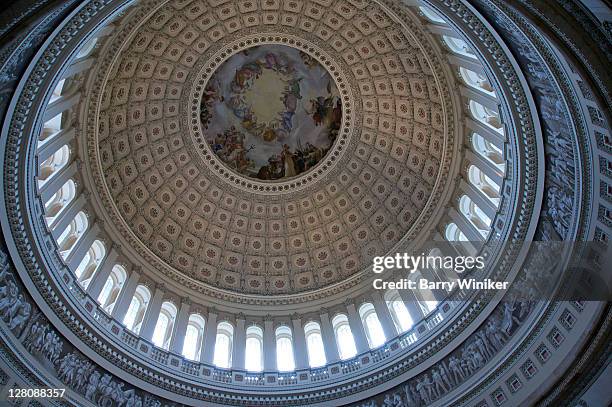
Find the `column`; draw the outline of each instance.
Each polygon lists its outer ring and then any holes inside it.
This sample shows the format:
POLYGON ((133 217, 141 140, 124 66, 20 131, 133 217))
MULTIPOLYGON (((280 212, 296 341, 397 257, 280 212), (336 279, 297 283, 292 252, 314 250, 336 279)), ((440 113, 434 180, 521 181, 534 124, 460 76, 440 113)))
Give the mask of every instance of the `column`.
MULTIPOLYGON (((447 219, 438 225, 438 229, 434 236, 433 241, 437 242, 439 247, 443 247, 442 252, 445 256, 461 256, 466 254, 466 249, 467 247, 465 243, 469 243, 470 242, 450 241, 446 239, 446 225, 453 221, 447 219)), ((445 271, 449 279, 457 278, 457 274, 453 271, 453 273, 449 273, 448 271, 445 271)), ((470 245, 470 247, 474 247, 470 245)))
POLYGON ((235 369, 244 370, 245 368, 245 359, 246 337, 246 320, 244 314, 237 314, 236 324, 234 334, 234 345, 232 351, 232 364, 235 369))
POLYGON ((61 75, 62 79, 65 79, 75 75, 88 69, 94 64, 94 58, 89 58, 82 60, 78 61, 70 65, 61 75))
POLYGON ((459 229, 466 235, 467 241, 455 241, 451 242, 454 248, 458 253, 458 255, 473 255, 477 252, 475 247, 472 243, 473 241, 470 237, 470 235, 465 233, 466 226, 467 222, 463 216, 458 214, 458 213, 455 209, 451 207, 449 213, 452 222, 456 223, 459 229))
MULTIPOLYGON (((434 300, 439 302, 444 300, 448 294, 448 292, 442 289, 432 289, 431 292, 434 298, 427 298, 427 296, 423 299, 429 301, 434 300)), ((422 277, 430 281, 441 281, 431 270, 427 269, 423 269, 419 272, 421 272, 422 277)))
MULTIPOLYGON (((460 276, 453 268, 447 268, 443 267, 434 271, 440 278, 447 282, 453 281, 457 280, 460 276)), ((454 256, 459 256, 463 255, 458 249, 454 243, 448 242, 441 242, 440 245, 445 245, 445 250, 444 255, 447 256, 449 255, 454 256)))
POLYGON ((378 292, 374 292, 372 295, 373 303, 377 316, 381 325, 387 341, 394 338, 397 334, 397 330, 393 321, 386 303, 378 292))
POLYGON ((400 289, 398 292, 412 319, 415 325, 424 318, 424 314, 418 302, 418 300, 415 294, 412 290, 404 289, 400 289))
POLYGON ((470 87, 462 86, 461 85, 460 90, 461 95, 469 99, 473 100, 494 111, 498 111, 499 108, 497 99, 493 96, 489 94, 484 93, 484 91, 478 91, 470 87))
POLYGON ((38 148, 37 156, 38 160, 38 163, 42 163, 62 147, 70 142, 74 138, 75 134, 74 127, 69 129, 62 129, 56 134, 52 136, 51 140, 46 141, 42 146, 38 148))
POLYGON ((355 304, 349 302, 346 306, 347 310, 349 323, 356 347, 358 353, 362 353, 368 351, 369 347, 367 337, 360 317, 356 309, 355 304))
POLYGON ((320 316, 322 336, 325 352, 327 363, 332 363, 336 362, 340 360, 338 348, 336 342, 335 337, 328 313, 324 311, 320 316))
POLYGON ((483 237, 478 230, 474 227, 472 223, 468 221, 464 215, 459 213, 454 207, 449 210, 449 215, 454 222, 456 223, 460 230, 464 233, 467 238, 469 242, 478 242, 483 240, 483 237))
POLYGON ((79 102, 81 96, 79 92, 71 96, 62 96, 49 105, 45 111, 43 121, 46 122, 59 114, 72 107, 79 102))
POLYGON ((205 327, 204 344, 204 348, 201 354, 201 362, 213 365, 214 352, 217 330, 217 314, 215 310, 211 309, 208 314, 207 322, 205 327))
POLYGON ((86 253, 91 247, 94 241, 98 236, 100 229, 98 224, 94 222, 77 241, 72 249, 68 255, 65 261, 67 265, 71 270, 75 270, 78 266, 82 260, 86 253))
POLYGON ((444 236, 438 231, 435 231, 435 233, 432 239, 432 241, 437 242, 446 242, 446 240, 444 236))
POLYGON ((429 31, 433 34, 444 35, 451 37, 457 37, 456 33, 453 29, 448 26, 444 25, 432 24, 428 24, 427 27, 429 31))
POLYGON ((131 272, 127 281, 124 285, 118 297, 117 302, 111 314, 113 318, 117 320, 122 322, 128 309, 137 287, 140 276, 139 272, 135 271, 138 269, 133 269, 131 272))
POLYGON ((102 263, 94 273, 85 291, 93 298, 97 300, 113 268, 116 264, 116 260, 118 256, 118 253, 114 246, 116 245, 112 245, 110 250, 103 260, 102 263))
POLYGON ((76 199, 69 203, 68 207, 62 210, 58 216, 55 220, 50 226, 52 230, 52 236, 56 241, 64 231, 69 224, 73 221, 76 216, 84 207, 86 203, 86 197, 81 193, 76 199))
POLYGON ((188 298, 183 298, 182 300, 177 318, 173 328, 173 331, 169 348, 171 352, 178 354, 182 354, 184 343, 185 335, 187 328, 189 320, 189 312, 191 303, 188 298))
POLYGON ((43 202, 47 202, 63 185, 77 173, 78 165, 76 160, 69 165, 60 170, 60 172, 55 175, 48 181, 39 189, 39 194, 43 202))
POLYGON ((451 64, 459 67, 463 67, 477 73, 485 75, 485 72, 482 66, 478 60, 468 58, 462 55, 458 54, 448 54, 446 57, 451 64))
POLYGON ((304 330, 299 316, 295 315, 292 318, 292 332, 293 346, 295 366, 296 370, 306 369, 309 368, 308 356, 304 330))
POLYGON ((459 189, 467 195, 492 221, 496 217, 497 210, 496 206, 492 203, 490 199, 486 198, 473 184, 469 183, 462 179, 459 184, 459 189))
POLYGON ((487 126, 480 122, 469 117, 465 119, 466 127, 471 130, 481 135, 485 139, 498 147, 503 150, 504 142, 504 136, 500 133, 487 126))
POLYGON ((479 155, 470 150, 465 150, 465 156, 466 160, 473 164, 480 169, 488 176, 498 185, 501 187, 503 180, 503 176, 497 167, 496 167, 491 163, 483 158, 479 155))
POLYGON ((263 347, 264 367, 264 371, 272 371, 277 370, 276 357, 276 345, 274 327, 274 323, 273 319, 268 315, 264 321, 264 330, 263 347))
POLYGON ((112 34, 116 27, 117 26, 113 23, 105 26, 99 29, 95 34, 95 35, 98 39, 99 40, 104 37, 109 35, 112 34))
POLYGON ((152 338, 162 305, 164 293, 163 289, 163 285, 158 286, 160 287, 156 287, 154 295, 149 304, 145 313, 141 329, 140 330, 140 336, 150 341, 152 338))

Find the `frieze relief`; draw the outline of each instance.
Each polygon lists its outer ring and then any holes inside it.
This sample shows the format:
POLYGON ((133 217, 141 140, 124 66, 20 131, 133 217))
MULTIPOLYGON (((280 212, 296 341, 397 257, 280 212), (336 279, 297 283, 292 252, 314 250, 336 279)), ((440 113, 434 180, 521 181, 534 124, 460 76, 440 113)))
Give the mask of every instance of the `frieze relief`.
MULTIPOLYGON (((553 225, 555 233, 550 236, 550 228, 540 228, 542 238, 554 240, 568 240, 573 232, 570 222, 578 215, 575 211, 575 202, 581 187, 576 170, 578 151, 575 147, 576 136, 574 123, 569 119, 567 107, 564 103, 564 96, 556 85, 549 67, 527 37, 502 13, 491 13, 487 15, 506 38, 508 46, 513 48, 527 80, 537 105, 542 125, 545 145, 546 165, 544 211, 540 219, 541 223, 547 222, 553 225)), ((483 7, 486 15, 489 8, 483 7)), ((576 114, 576 120, 580 120, 576 114)))
POLYGON ((1 328, 9 332, 21 343, 32 359, 40 363, 49 375, 58 379, 74 392, 82 396, 96 406, 103 407, 119 406, 128 407, 179 407, 176 403, 166 401, 132 386, 110 374, 85 356, 61 335, 42 313, 33 301, 17 275, 6 253, 6 249, 3 246, 0 250, 0 308, 1 328))

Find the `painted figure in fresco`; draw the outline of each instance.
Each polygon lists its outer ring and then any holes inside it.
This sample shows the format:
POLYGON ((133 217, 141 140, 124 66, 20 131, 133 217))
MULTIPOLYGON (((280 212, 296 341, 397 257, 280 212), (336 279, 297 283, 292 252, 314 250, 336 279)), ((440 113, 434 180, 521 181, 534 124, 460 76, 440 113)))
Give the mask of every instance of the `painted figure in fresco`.
POLYGON ((260 63, 256 62, 243 65, 240 69, 237 70, 232 85, 232 89, 236 92, 244 92, 244 90, 252 85, 255 80, 261 75, 262 71, 260 63))
POLYGON ((287 111, 292 112, 296 112, 298 100, 302 99, 300 84, 303 78, 295 78, 288 81, 283 94, 283 99, 282 99, 287 111))
POLYGON ((312 168, 322 159, 332 146, 340 129, 342 113, 341 100, 330 76, 316 59, 296 50, 284 50, 282 46, 271 46, 267 49, 263 47, 250 49, 237 55, 239 61, 226 70, 220 69, 210 80, 202 100, 202 122, 209 133, 205 134, 211 150, 225 163, 240 173, 263 180, 272 180, 296 176, 312 168), (261 102, 254 102, 249 91, 266 70, 275 72, 280 85, 278 99, 275 103, 279 111, 258 114, 261 102), (209 115, 219 115, 219 123, 213 118, 209 120, 209 115), (230 111, 230 115, 221 116, 226 109, 230 111), (264 116, 270 119, 262 120, 264 116))
POLYGON ((227 102, 228 107, 233 111, 234 115, 243 121, 253 121, 254 119, 253 114, 250 108, 247 104, 242 93, 234 93, 231 97, 227 102))
POLYGON ((281 157, 277 155, 273 155, 268 158, 268 164, 260 168, 256 177, 262 180, 270 180, 282 178, 284 175, 284 165, 283 161, 281 157))
POLYGON ((281 100, 285 107, 285 111, 279 113, 278 115, 280 124, 280 128, 276 130, 276 135, 275 139, 283 140, 293 128, 293 120, 297 107, 298 101, 302 98, 300 86, 300 82, 303 78, 294 78, 287 81, 281 100))
POLYGON ((217 134, 213 141, 209 143, 212 150, 225 162, 242 173, 252 166, 252 161, 248 159, 247 153, 253 149, 254 149, 254 146, 245 147, 244 144, 245 139, 244 135, 236 129, 237 128, 233 126, 221 134, 217 134))
POLYGON ((261 137, 264 141, 269 142, 275 141, 277 137, 277 134, 275 130, 271 127, 270 127, 264 125, 261 129, 261 137))
POLYGON ((209 125, 212 118, 212 114, 211 110, 216 102, 223 102, 224 98, 220 91, 220 86, 218 81, 211 81, 207 86, 204 91, 201 102, 200 107, 200 119, 204 128, 208 128, 208 124, 209 125))
MULTIPOLYGON (((286 111, 279 114, 280 122, 283 130, 287 131, 285 132, 290 132, 292 128, 292 120, 295 113, 290 111, 286 111)), ((278 133, 277 135, 276 139, 277 137, 278 139, 278 133)))
POLYGON ((8 312, 4 319, 8 322, 12 321, 13 317, 16 316, 21 307, 24 302, 24 298, 22 294, 19 294, 18 297, 12 304, 8 309, 7 312, 8 312))
POLYGON ((427 385, 428 386, 429 385, 427 381, 423 380, 422 378, 418 378, 417 380, 416 389, 421 399, 426 403, 430 403, 430 398, 427 385))
POLYGON ((323 122, 323 118, 325 117, 328 110, 331 106, 331 98, 326 98, 321 96, 317 98, 310 100, 311 106, 311 111, 308 113, 311 114, 316 126, 320 126, 323 122))
POLYGON ((308 54, 300 50, 299 54, 305 66, 306 66, 310 69, 312 69, 320 64, 318 62, 315 58, 308 54))
POLYGON ((282 158, 284 165, 284 177, 292 177, 297 175, 293 154, 291 152, 288 145, 284 143, 282 154, 282 158))
MULTIPOLYGON (((306 111, 311 116, 314 121, 316 126, 324 125, 337 132, 340 126, 342 112, 340 99, 332 95, 330 91, 328 96, 320 96, 316 98, 312 98, 310 101, 310 111, 306 111)), ((330 90, 331 84, 328 84, 328 90, 330 90)))
POLYGON ((280 73, 284 74, 288 74, 293 73, 294 69, 288 57, 283 53, 271 53, 266 54, 263 61, 266 68, 271 69, 280 73))

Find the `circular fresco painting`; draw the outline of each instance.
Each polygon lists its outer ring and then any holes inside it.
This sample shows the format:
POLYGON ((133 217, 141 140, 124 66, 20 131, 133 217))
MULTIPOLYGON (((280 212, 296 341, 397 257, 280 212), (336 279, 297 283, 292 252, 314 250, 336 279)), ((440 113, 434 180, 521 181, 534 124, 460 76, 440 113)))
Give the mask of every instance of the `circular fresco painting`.
POLYGON ((212 151, 225 163, 235 171, 248 177, 263 180, 275 180, 294 177, 310 170, 323 159, 332 146, 339 132, 342 115, 341 100, 335 82, 329 73, 316 59, 302 51, 284 45, 263 45, 247 49, 231 57, 218 68, 207 84, 201 104, 201 119, 206 139, 212 151))

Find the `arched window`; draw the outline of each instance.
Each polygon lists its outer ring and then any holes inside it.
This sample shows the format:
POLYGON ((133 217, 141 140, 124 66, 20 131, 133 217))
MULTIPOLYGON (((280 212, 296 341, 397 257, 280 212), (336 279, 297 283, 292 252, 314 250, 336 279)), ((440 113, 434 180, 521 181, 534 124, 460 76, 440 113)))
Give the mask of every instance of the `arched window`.
POLYGON ((168 350, 169 346, 177 313, 177 307, 172 303, 167 301, 162 303, 161 308, 151 341, 158 347, 168 350))
POLYGON ((93 276, 98 269, 105 256, 106 252, 104 244, 100 240, 95 240, 75 270, 75 276, 83 288, 87 288, 93 276))
POLYGON ((455 223, 451 223, 447 225, 445 232, 445 237, 447 241, 452 242, 467 242, 468 240, 464 233, 461 231, 455 223))
POLYGON ((384 344, 386 338, 383 330, 373 305, 369 303, 365 303, 359 308, 359 312, 366 334, 370 348, 374 348, 384 344))
POLYGON ((88 222, 86 214, 81 211, 75 217, 71 223, 66 228, 62 234, 58 237, 57 241, 60 253, 64 260, 66 259, 72 250, 88 228, 88 222))
POLYGON ((309 361, 309 365, 312 367, 317 367, 325 365, 326 361, 326 357, 322 338, 320 325, 316 322, 309 322, 304 327, 305 337, 307 346, 309 361))
POLYGON ((95 48, 96 45, 98 41, 98 37, 94 37, 87 41, 81 48, 78 52, 75 59, 79 59, 84 58, 91 54, 95 48))
POLYGON ((413 319, 401 298, 397 290, 390 290, 385 293, 385 297, 386 303, 391 315, 395 325, 399 332, 405 332, 412 328, 413 324, 413 319))
POLYGON ((491 163, 500 170, 504 173, 505 167, 503 156, 503 151, 494 144, 484 138, 484 137, 477 133, 472 133, 472 146, 475 152, 484 158, 491 163))
POLYGON ((138 334, 140 330, 144 317, 147 308, 151 297, 150 291, 144 285, 139 285, 136 289, 133 297, 131 301, 127 312, 124 318, 123 322, 127 329, 132 331, 136 334, 138 334))
POLYGON ((343 314, 339 314, 332 319, 332 324, 339 353, 341 359, 348 359, 354 357, 357 353, 356 347, 347 316, 343 314))
POLYGON ((470 165, 468 169, 468 178, 469 182, 475 186, 479 190, 492 202, 496 205, 499 205, 500 199, 500 186, 496 183, 487 175, 479 168, 474 165, 470 165))
POLYGON ((202 348, 205 323, 204 318, 198 314, 191 314, 189 317, 184 339, 182 354, 186 358, 192 360, 199 360, 202 348))
POLYGON ((493 87, 485 76, 460 66, 459 72, 461 77, 467 85, 479 91, 481 91, 491 96, 495 97, 495 93, 493 87))
POLYGON ((63 112, 58 114, 44 123, 39 139, 39 146, 52 139, 54 135, 58 133, 62 128, 62 124, 63 112))
POLYGON ((76 183, 72 180, 68 180, 45 204, 45 213, 47 225, 51 225, 68 205, 75 197, 76 193, 76 183))
POLYGON ((446 22, 439 14, 429 7, 425 6, 419 6, 419 8, 421 12, 430 22, 440 24, 446 24, 446 22))
POLYGON ((120 292, 127 278, 127 274, 124 268, 119 265, 114 265, 98 298, 98 302, 107 313, 111 313, 115 305, 120 292))
POLYGON ((470 58, 476 58, 476 56, 465 41, 461 39, 454 37, 450 37, 443 34, 443 40, 452 51, 458 54, 466 56, 470 58))
POLYGON ((234 328, 229 322, 222 321, 217 326, 217 332, 215 345, 213 362, 216 366, 224 368, 230 368, 232 361, 233 338, 234 328))
POLYGON ((70 157, 70 150, 68 146, 64 145, 48 158, 40 164, 39 169, 38 183, 39 187, 43 185, 47 182, 56 174, 63 168, 67 165, 70 157))
POLYGON ((472 200, 471 198, 464 194, 460 199, 459 206, 460 211, 473 226, 477 229, 480 234, 484 237, 488 236, 490 230, 491 220, 472 200))
POLYGON ((286 326, 281 326, 276 329, 276 355, 277 369, 280 371, 291 371, 295 370, 293 343, 292 332, 290 328, 286 326))
POLYGON ((263 371, 263 330, 259 327, 254 325, 247 328, 246 333, 245 367, 249 371, 263 371))
POLYGON ((475 119, 483 124, 499 133, 503 133, 503 126, 498 112, 488 108, 481 104, 475 101, 471 100, 469 103, 469 107, 470 111, 475 119))

